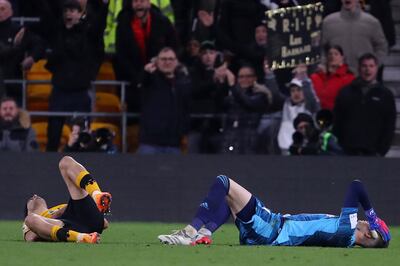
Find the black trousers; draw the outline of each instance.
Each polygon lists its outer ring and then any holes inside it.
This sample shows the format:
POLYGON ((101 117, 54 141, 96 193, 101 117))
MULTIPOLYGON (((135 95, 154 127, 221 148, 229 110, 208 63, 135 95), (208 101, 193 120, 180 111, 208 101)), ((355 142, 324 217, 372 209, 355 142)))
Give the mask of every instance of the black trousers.
MULTIPOLYGON (((70 112, 91 112, 91 100, 88 89, 84 90, 75 91, 61 90, 54 87, 51 94, 49 101, 49 111, 70 112)), ((65 117, 49 117, 48 121, 48 125, 47 132, 48 140, 47 144, 46 151, 57 151, 60 144, 60 140, 62 133, 63 126, 65 122, 65 117)))

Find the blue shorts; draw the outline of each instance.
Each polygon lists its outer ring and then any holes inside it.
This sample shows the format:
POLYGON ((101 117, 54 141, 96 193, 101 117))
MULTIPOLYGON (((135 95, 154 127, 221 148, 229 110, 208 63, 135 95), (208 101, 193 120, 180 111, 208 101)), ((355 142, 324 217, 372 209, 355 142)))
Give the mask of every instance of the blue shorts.
POLYGON ((283 224, 283 218, 281 214, 277 213, 273 213, 268 209, 264 205, 260 200, 256 198, 256 208, 255 213, 252 217, 250 221, 246 222, 241 221, 239 218, 236 218, 235 223, 239 230, 240 236, 239 235, 240 244, 245 245, 270 245, 277 237, 280 231, 283 224))

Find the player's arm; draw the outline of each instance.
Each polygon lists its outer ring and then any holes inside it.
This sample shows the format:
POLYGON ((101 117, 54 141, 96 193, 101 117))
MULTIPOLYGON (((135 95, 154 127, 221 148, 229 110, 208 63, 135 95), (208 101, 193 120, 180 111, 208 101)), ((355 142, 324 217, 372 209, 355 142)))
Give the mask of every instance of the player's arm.
POLYGON ((380 230, 382 226, 381 219, 377 217, 377 215, 369 199, 368 195, 364 186, 361 181, 357 180, 353 180, 349 187, 344 204, 344 208, 357 208, 359 202, 363 208, 366 217, 369 223, 371 232, 376 239, 377 234, 376 230, 380 230))

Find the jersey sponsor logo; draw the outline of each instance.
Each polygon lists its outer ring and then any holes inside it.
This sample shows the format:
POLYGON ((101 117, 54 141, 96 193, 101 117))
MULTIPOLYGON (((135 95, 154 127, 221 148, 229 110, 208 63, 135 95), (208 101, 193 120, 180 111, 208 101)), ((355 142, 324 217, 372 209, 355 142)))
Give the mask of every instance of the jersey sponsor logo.
POLYGON ((357 213, 352 213, 354 214, 350 214, 349 217, 350 221, 351 229, 355 229, 357 224, 358 219, 357 218, 357 213))

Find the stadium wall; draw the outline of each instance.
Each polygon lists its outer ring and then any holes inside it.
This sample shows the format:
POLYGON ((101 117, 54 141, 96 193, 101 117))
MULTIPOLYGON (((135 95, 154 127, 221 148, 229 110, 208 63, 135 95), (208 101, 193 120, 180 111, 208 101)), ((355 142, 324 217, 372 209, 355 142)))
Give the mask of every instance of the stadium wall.
MULTIPOLYGON (((191 218, 210 185, 218 174, 224 174, 235 179, 261 199, 271 210, 283 213, 292 213, 309 212, 339 214, 348 183, 354 179, 361 179, 366 185, 376 210, 389 224, 400 225, 399 197, 400 193, 400 159, 345 157, 295 157, 206 155, 166 156, 155 156, 87 154, 74 155, 98 180, 103 190, 113 192, 112 216, 109 220, 120 221, 135 220, 133 221, 189 222, 191 218)), ((68 197, 67 190, 58 171, 58 162, 64 155, 57 153, 0 153, 0 195, 3 209, 0 213, 0 219, 22 219, 25 202, 34 192, 48 200, 49 205, 55 205, 67 201, 68 197)))

